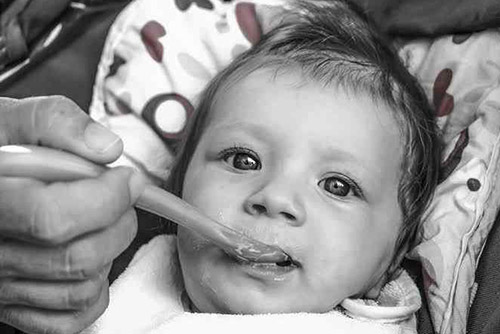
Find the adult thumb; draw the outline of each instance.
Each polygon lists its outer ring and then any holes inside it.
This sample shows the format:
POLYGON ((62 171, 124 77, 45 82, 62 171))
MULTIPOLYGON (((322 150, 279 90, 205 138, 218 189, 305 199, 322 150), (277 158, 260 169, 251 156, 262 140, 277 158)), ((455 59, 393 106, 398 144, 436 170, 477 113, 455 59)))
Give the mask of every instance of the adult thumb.
POLYGON ((16 99, 0 98, 0 132, 6 136, 0 136, 0 144, 28 144, 46 146, 71 152, 98 163, 104 164, 116 160, 122 152, 123 144, 120 138, 105 127, 94 121, 73 102, 63 96, 51 96, 22 99, 16 99))

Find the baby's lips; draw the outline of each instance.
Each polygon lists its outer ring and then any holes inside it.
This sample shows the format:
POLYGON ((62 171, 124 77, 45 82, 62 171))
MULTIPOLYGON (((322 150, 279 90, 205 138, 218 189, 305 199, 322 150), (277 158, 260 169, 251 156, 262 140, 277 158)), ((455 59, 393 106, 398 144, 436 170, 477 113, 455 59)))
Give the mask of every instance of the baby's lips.
POLYGON ((220 230, 222 239, 226 239, 227 243, 218 245, 228 254, 241 261, 248 262, 282 264, 300 264, 296 261, 287 253, 277 245, 270 245, 253 238, 253 237, 243 233, 235 231, 230 233, 225 230, 220 230))
POLYGON ((256 249, 252 246, 248 247, 241 246, 237 251, 238 255, 238 259, 243 261, 259 263, 269 263, 276 264, 282 266, 292 266, 300 267, 300 263, 294 259, 287 253, 277 246, 271 246, 264 244, 261 245, 267 246, 267 249, 264 247, 256 249))
POLYGON ((262 243, 256 244, 253 240, 251 244, 246 244, 242 243, 238 248, 234 250, 236 255, 240 260, 253 262, 270 263, 274 263, 286 261, 291 257, 282 250, 276 246, 272 246, 262 243))

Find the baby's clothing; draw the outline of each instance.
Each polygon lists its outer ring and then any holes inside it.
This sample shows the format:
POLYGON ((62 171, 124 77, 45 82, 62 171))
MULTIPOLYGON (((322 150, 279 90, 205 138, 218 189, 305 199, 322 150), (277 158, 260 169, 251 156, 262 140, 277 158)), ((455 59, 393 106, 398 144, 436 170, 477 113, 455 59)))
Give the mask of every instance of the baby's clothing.
POLYGON ((346 308, 340 307, 324 314, 303 313, 285 314, 237 315, 198 313, 190 312, 183 286, 176 250, 176 236, 161 235, 156 237, 138 251, 129 266, 110 288, 110 302, 107 310, 95 323, 82 333, 87 334, 105 334, 114 333, 147 334, 204 333, 270 333, 274 332, 295 333, 304 333, 312 330, 316 333, 329 333, 412 334, 416 333, 416 325, 415 312, 419 309, 421 301, 418 289, 408 275, 404 272, 395 280, 388 283, 383 289, 377 301, 357 300, 347 300, 342 304, 346 308))

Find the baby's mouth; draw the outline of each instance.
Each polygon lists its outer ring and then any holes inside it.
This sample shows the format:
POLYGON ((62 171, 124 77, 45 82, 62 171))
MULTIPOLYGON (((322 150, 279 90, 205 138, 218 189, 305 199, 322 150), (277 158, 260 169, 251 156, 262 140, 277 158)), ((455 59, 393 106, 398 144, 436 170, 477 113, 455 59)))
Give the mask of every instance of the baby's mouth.
POLYGON ((249 264, 253 266, 273 266, 283 268, 301 268, 301 263, 293 258, 278 245, 273 245, 265 243, 256 239, 251 234, 247 235, 244 231, 240 232, 236 239, 232 236, 226 236, 226 238, 231 239, 228 243, 234 245, 230 247, 223 245, 227 247, 221 247, 224 253, 237 262, 244 264, 249 264))
POLYGON ((290 258, 284 261, 278 262, 277 261, 276 265, 282 267, 287 267, 292 266, 299 267, 300 265, 301 264, 294 260, 290 257, 290 258))
POLYGON ((292 269, 295 268, 300 268, 301 266, 300 262, 292 258, 289 254, 285 253, 286 257, 284 260, 280 258, 273 261, 273 259, 268 257, 260 259, 249 259, 242 256, 235 256, 232 254, 226 253, 229 257, 233 258, 236 262, 244 264, 248 264, 257 267, 271 267, 273 266, 292 269))

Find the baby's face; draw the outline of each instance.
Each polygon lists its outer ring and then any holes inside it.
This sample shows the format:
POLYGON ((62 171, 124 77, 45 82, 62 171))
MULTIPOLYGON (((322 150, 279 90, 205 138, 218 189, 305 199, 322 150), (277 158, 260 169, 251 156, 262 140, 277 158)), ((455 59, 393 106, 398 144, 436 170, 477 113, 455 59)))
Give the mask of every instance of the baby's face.
POLYGON ((274 78, 266 70, 259 70, 231 87, 227 92, 221 94, 214 108, 211 119, 190 162, 184 182, 183 198, 216 220, 266 243, 279 246, 298 262, 297 266, 260 265, 239 262, 197 234, 178 226, 178 248, 186 289, 195 306, 202 312, 244 313, 327 312, 347 297, 364 294, 381 279, 391 261, 402 218, 397 199, 402 148, 399 128, 389 108, 375 103, 365 93, 349 94, 336 88, 325 88, 313 83, 304 84, 297 73, 281 74, 274 78))

